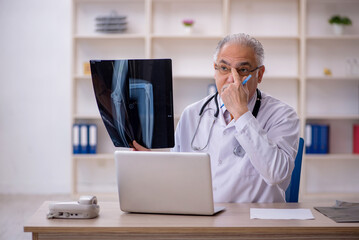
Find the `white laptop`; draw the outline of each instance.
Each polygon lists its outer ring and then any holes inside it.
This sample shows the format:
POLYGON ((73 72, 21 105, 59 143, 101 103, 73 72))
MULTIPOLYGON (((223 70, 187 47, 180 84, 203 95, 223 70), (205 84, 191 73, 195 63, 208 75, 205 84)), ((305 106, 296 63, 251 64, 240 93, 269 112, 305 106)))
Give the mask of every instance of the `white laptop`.
POLYGON ((150 213, 177 214, 206 215, 212 215, 225 209, 222 207, 214 207, 212 187, 210 156, 205 153, 188 153, 166 152, 147 152, 125 151, 115 151, 115 157, 120 205, 121 210, 125 212, 150 213))

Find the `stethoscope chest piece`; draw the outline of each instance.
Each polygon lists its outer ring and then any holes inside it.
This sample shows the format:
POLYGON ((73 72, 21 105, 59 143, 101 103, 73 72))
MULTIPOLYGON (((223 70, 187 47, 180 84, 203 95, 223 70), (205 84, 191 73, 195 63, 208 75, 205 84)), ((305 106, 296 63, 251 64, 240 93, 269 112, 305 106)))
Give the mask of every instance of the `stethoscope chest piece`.
POLYGON ((239 145, 233 149, 233 154, 239 157, 244 157, 245 153, 245 151, 241 145, 239 145))

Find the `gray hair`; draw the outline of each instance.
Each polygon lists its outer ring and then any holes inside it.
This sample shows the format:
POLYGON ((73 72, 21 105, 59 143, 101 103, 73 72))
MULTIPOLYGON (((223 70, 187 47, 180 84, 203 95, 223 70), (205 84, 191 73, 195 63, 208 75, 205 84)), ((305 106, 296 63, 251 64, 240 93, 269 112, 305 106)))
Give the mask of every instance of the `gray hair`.
POLYGON ((258 66, 259 66, 263 65, 264 57, 264 50, 262 44, 256 39, 247 34, 241 33, 237 33, 239 34, 232 34, 228 35, 219 42, 216 48, 214 55, 214 59, 215 63, 217 61, 218 55, 223 46, 228 43, 235 43, 252 48, 254 50, 258 66))

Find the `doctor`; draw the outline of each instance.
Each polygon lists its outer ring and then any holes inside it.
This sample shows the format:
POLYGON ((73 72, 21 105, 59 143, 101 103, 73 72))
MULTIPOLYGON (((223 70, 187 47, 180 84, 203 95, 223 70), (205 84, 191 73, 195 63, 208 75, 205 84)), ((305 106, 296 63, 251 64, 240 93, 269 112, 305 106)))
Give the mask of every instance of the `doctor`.
MULTIPOLYGON (((182 114, 176 130, 174 151, 183 152, 206 152, 210 154, 211 160, 214 197, 214 202, 285 202, 285 191, 290 181, 298 146, 299 134, 299 119, 294 109, 282 102, 260 91, 257 87, 262 80, 265 69, 263 63, 264 51, 260 42, 246 34, 234 34, 226 37, 218 44, 214 56, 215 78, 218 94, 207 97, 187 107, 182 114)), ((134 142, 135 150, 145 150, 140 146, 134 142)))

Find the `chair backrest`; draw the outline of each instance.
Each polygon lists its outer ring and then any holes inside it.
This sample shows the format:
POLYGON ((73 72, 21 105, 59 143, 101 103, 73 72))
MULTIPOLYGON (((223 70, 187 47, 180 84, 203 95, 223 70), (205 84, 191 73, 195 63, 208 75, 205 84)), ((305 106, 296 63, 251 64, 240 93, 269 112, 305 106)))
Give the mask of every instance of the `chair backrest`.
POLYGON ((299 141, 299 145, 297 154, 295 160, 295 166, 293 171, 292 174, 290 183, 285 193, 286 195, 286 202, 298 202, 299 189, 300 183, 301 169, 304 144, 304 139, 300 137, 299 141))

